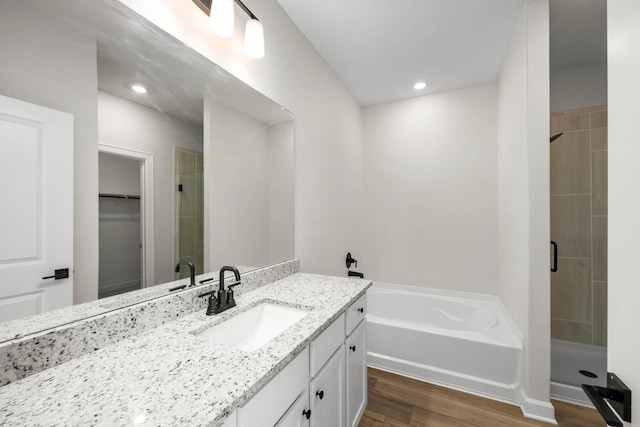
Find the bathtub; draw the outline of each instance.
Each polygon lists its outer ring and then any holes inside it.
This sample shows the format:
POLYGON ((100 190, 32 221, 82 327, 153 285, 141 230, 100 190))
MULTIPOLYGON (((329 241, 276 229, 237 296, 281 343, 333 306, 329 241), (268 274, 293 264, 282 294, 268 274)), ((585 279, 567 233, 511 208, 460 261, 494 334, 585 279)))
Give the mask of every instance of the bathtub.
POLYGON ((523 373, 523 338, 497 297, 472 293, 445 291, 420 287, 380 283, 374 283, 367 293, 367 364, 372 367, 511 403, 521 404, 521 380, 523 373))

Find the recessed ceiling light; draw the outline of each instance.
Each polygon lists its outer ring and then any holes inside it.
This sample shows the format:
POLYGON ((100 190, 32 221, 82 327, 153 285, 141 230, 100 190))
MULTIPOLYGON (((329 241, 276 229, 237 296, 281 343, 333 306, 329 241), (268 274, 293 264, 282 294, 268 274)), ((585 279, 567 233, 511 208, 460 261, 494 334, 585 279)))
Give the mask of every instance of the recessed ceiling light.
POLYGON ((425 88, 426 87, 426 83, 424 82, 419 82, 415 84, 413 86, 415 90, 420 90, 425 88))
POLYGON ((147 89, 143 86, 136 84, 134 85, 132 85, 131 88, 132 90, 138 93, 146 93, 147 91, 147 89))

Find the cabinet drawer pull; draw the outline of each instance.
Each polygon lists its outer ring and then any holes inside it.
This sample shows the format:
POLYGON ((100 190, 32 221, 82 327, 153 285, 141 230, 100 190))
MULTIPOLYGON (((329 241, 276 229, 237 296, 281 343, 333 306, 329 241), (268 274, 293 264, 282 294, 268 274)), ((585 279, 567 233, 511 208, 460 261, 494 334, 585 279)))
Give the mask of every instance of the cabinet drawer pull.
POLYGON ((316 392, 316 396, 318 396, 320 400, 322 400, 324 396, 324 391, 321 390, 316 392))
POLYGON ((351 346, 349 347, 351 351, 355 352, 356 350, 356 346, 354 345, 355 346, 351 346))
POLYGON ((309 418, 310 420, 311 414, 311 410, 309 409, 307 410, 303 410, 302 413, 308 421, 309 418))
POLYGON ((364 309, 365 308, 361 307, 356 310, 360 313, 364 313, 364 309))

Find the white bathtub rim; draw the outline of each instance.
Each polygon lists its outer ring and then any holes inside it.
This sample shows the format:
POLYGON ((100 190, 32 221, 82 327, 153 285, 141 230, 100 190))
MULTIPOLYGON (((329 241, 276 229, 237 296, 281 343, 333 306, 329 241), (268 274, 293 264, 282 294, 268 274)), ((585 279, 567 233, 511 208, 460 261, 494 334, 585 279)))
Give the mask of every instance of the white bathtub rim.
POLYGON ((522 350, 522 343, 507 343, 480 332, 463 330, 449 329, 441 328, 416 322, 404 321, 400 321, 378 316, 368 313, 366 317, 367 321, 411 330, 421 332, 432 333, 438 335, 458 338, 471 341, 494 345, 500 347, 522 350))
MULTIPOLYGON (((374 292, 377 290, 389 290, 406 294, 414 293, 432 295, 436 296, 439 298, 460 302, 460 300, 471 300, 484 304, 488 304, 495 307, 494 313, 498 316, 499 323, 505 326, 511 334, 516 347, 522 349, 524 345, 524 337, 512 318, 510 314, 498 296, 464 291, 450 290, 433 288, 411 285, 386 283, 374 281, 370 291, 374 292)), ((453 331, 449 329, 442 329, 444 331, 453 331)), ((512 348, 515 345, 505 345, 512 348)), ((435 327, 433 329, 440 329, 435 327)), ((500 341, 493 338, 493 340, 500 341)))
POLYGON ((507 384, 444 369, 438 368, 372 352, 367 352, 367 365, 374 368, 422 381, 502 402, 517 405, 521 405, 521 381, 519 380, 512 384, 507 384))

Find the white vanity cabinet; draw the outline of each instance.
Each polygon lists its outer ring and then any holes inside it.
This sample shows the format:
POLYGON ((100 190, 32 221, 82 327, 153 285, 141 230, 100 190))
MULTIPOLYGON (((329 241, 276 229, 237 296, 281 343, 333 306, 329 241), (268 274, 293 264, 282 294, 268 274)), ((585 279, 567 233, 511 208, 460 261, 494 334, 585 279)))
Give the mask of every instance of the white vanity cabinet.
POLYGON ((241 408, 237 412, 237 427, 274 426, 303 393, 308 390, 309 380, 308 370, 309 362, 309 349, 307 347, 298 355, 241 408))
POLYGON ((361 322, 356 328, 354 332, 347 338, 345 343, 346 363, 346 403, 347 427, 353 427, 357 426, 366 406, 367 400, 367 384, 365 340, 366 322, 361 322))
POLYGON ((364 322, 367 312, 367 295, 365 294, 356 301, 347 309, 346 314, 345 334, 347 335, 345 342, 346 366, 346 427, 352 427, 357 426, 367 404, 367 383, 366 360, 366 322, 364 322))
POLYGON ((367 388, 365 334, 366 330, 366 294, 355 302, 317 337, 276 376, 223 424, 224 427, 354 427, 359 422, 367 402, 367 388))
POLYGON ((294 403, 276 425, 275 427, 310 427, 311 410, 309 408, 309 395, 306 390, 294 403))
POLYGON ((311 382, 310 389, 311 427, 328 427, 343 426, 345 421, 345 363, 344 346, 341 344, 338 349, 329 360, 317 375, 311 382))

